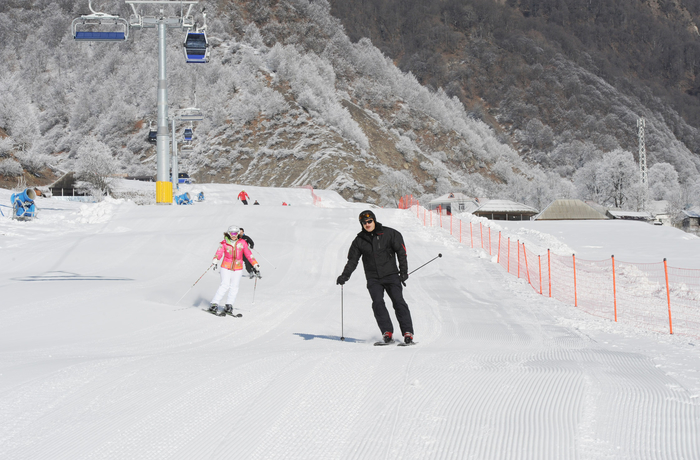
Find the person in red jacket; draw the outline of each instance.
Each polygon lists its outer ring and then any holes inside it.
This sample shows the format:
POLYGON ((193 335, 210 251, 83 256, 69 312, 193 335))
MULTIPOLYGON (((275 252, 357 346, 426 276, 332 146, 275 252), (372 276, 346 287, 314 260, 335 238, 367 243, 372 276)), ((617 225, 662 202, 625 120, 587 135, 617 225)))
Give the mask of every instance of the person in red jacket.
POLYGON ((237 199, 242 201, 243 204, 246 205, 248 204, 247 200, 249 199, 249 195, 243 190, 238 194, 238 198, 237 199))

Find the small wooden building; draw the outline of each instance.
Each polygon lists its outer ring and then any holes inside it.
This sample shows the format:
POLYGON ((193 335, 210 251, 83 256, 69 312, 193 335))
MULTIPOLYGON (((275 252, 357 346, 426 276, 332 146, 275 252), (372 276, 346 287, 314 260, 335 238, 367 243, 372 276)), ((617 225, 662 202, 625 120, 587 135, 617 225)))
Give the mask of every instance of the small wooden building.
POLYGON ((651 213, 642 211, 625 211, 614 209, 610 209, 605 213, 609 218, 621 220, 634 220, 638 221, 649 222, 653 220, 653 217, 651 213))
POLYGON ((80 192, 79 190, 75 188, 76 179, 73 172, 69 172, 65 174, 55 182, 48 187, 53 197, 64 197, 81 196, 85 196, 85 193, 80 192))
POLYGON ((700 233, 700 211, 696 210, 683 210, 681 213, 681 227, 684 231, 694 233, 700 233))
POLYGON ((451 192, 429 201, 428 208, 430 210, 440 209, 445 211, 448 215, 455 212, 472 212, 480 206, 477 199, 470 197, 458 192, 451 192))
POLYGON ((531 217, 538 214, 538 210, 528 205, 507 200, 489 200, 477 208, 472 214, 492 220, 530 220, 531 217))

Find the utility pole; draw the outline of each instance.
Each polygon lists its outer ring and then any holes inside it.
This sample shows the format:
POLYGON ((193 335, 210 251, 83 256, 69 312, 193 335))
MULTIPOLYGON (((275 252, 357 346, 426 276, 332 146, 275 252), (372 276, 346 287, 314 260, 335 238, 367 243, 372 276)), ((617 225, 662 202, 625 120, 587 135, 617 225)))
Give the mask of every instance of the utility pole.
POLYGON ((646 209, 648 197, 648 186, 647 163, 645 141, 645 118, 642 117, 637 120, 638 136, 638 145, 639 151, 638 151, 640 171, 640 182, 642 189, 642 210, 646 209))

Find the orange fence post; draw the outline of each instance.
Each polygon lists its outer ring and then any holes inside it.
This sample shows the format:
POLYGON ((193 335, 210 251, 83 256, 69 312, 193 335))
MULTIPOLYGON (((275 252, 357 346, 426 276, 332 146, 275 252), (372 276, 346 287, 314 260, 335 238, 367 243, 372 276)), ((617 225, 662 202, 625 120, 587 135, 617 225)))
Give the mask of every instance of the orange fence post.
POLYGON ((538 264, 539 282, 539 292, 542 296, 542 287, 541 268, 541 255, 538 255, 538 264))
POLYGON ((488 233, 489 239, 489 255, 492 255, 492 250, 491 233, 491 228, 490 226, 488 227, 489 235, 488 233))
POLYGON ((528 282, 531 286, 531 282, 529 272, 528 264, 527 260, 525 244, 523 242, 522 248, 523 246, 523 253, 526 267, 526 271, 528 282))
POLYGON ((575 305, 577 308, 577 293, 576 274, 576 269, 575 258, 575 254, 572 254, 573 262, 573 273, 574 285, 575 305))
POLYGON ((551 261, 550 250, 548 247, 547 251, 548 259, 548 274, 549 294, 550 299, 552 296, 552 287, 551 266, 551 261))
POLYGON ((462 222, 460 218, 459 223, 460 223, 459 238, 459 242, 462 243, 462 222))
POLYGON ((671 305, 670 292, 668 274, 667 265, 667 261, 665 257, 663 261, 664 262, 665 278, 666 282, 667 294, 668 306, 669 322, 670 334, 673 334, 672 324, 671 313, 671 305))
POLYGON ((442 228, 442 213, 440 208, 438 211, 437 210, 439 216, 439 220, 440 228, 442 228))
POLYGON ((612 264, 612 271, 613 287, 614 309, 614 314, 615 322, 617 322, 617 313, 616 292, 616 283, 615 268, 615 264, 614 255, 611 256, 612 264))
POLYGON ((517 277, 519 280, 520 276, 520 243, 518 239, 516 243, 517 251, 517 277))
POLYGON ((510 273, 510 237, 508 237, 507 242, 507 272, 510 273))
POLYGON ((501 232, 499 231, 498 249, 497 256, 497 263, 500 263, 500 254, 501 236, 501 232))

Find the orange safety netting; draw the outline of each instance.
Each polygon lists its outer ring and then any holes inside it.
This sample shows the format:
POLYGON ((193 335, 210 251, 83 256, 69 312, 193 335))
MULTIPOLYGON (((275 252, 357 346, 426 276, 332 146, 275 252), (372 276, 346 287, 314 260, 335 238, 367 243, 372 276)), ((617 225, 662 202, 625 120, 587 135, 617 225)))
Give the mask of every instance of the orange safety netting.
POLYGON ((321 198, 319 197, 315 194, 313 186, 309 185, 299 187, 302 188, 309 189, 311 193, 313 201, 313 205, 318 206, 321 202, 321 198))
POLYGON ((542 255, 529 250, 523 242, 492 228, 490 222, 475 216, 467 221, 459 219, 439 208, 432 210, 425 209, 411 196, 404 196, 399 202, 399 208, 410 210, 426 227, 439 227, 449 232, 456 240, 473 248, 482 248, 508 273, 524 280, 539 294, 573 305, 590 314, 650 330, 700 337, 700 270, 668 267, 665 260, 659 263, 634 263, 618 261, 613 256, 608 260, 594 261, 579 259, 572 255, 557 255, 548 250, 542 255))

